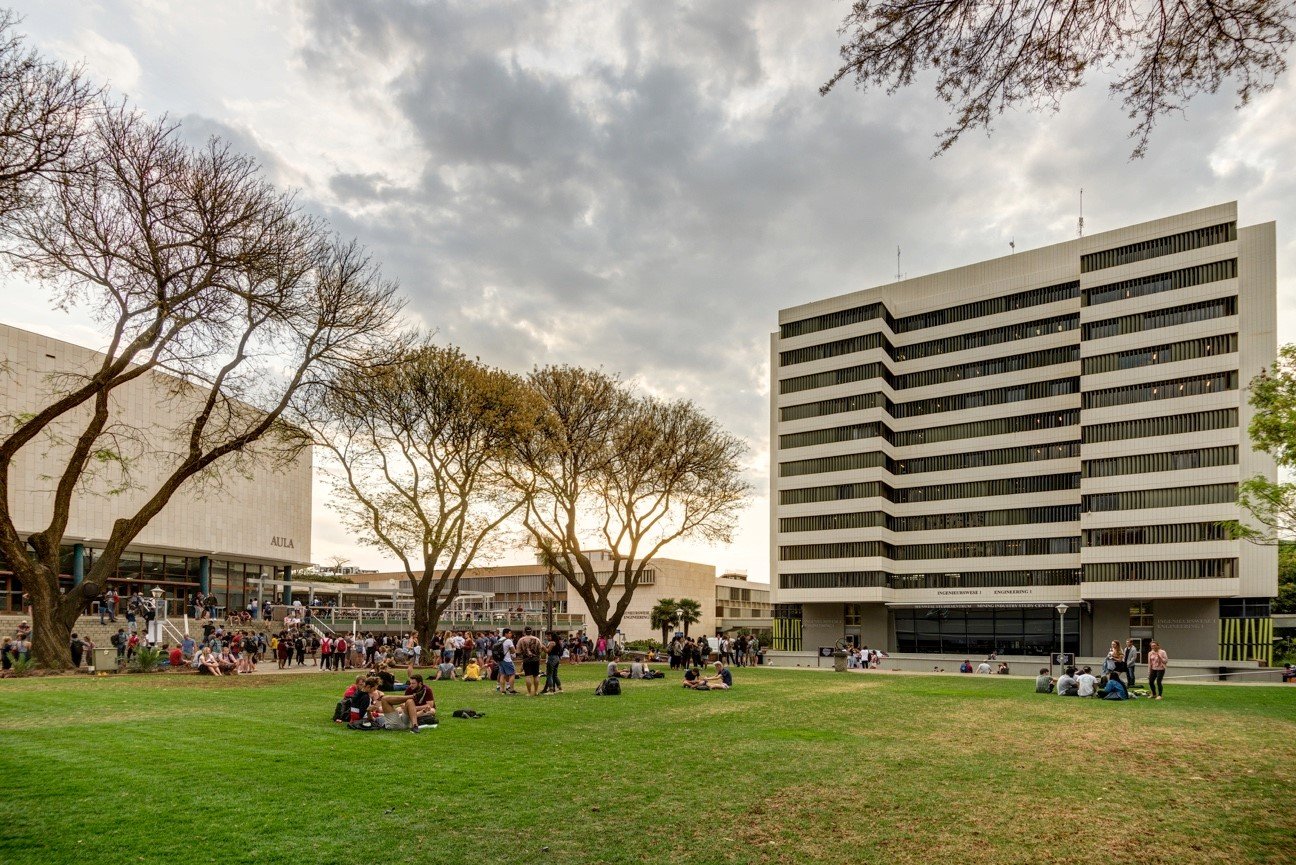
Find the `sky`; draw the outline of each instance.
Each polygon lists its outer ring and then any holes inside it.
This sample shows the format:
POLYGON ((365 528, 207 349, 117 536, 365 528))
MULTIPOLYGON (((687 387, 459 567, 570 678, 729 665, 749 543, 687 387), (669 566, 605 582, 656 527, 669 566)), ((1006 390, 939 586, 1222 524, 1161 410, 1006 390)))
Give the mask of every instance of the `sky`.
MULTIPOLYGON (((912 277, 1075 237, 1081 188, 1087 233, 1237 199, 1242 225, 1278 220, 1279 341, 1296 340, 1296 123, 1293 75, 1239 111, 1228 93, 1201 99, 1157 127, 1146 159, 1130 161, 1129 122, 1099 74, 1054 111, 1005 113, 989 135, 973 132, 944 155, 932 156, 949 116, 925 77, 895 95, 840 87, 823 98, 817 89, 836 69, 844 0, 761 2, 466 2, 227 0, 216 2, 12 0, 33 45, 48 55, 79 63, 152 115, 167 114, 197 144, 216 134, 259 159, 276 185, 299 190, 300 202, 364 244, 402 288, 412 320, 484 361, 520 372, 545 363, 572 363, 617 373, 650 394, 691 399, 751 445, 747 472, 755 493, 730 546, 674 545, 667 554, 769 579, 769 338, 780 308, 890 282, 900 273, 912 277)), ((87 324, 52 309, 44 296, 2 284, 5 322, 93 346, 103 341, 87 324)), ((392 563, 346 536, 317 482, 312 553, 317 563, 337 554, 360 566, 386 569, 392 563)))

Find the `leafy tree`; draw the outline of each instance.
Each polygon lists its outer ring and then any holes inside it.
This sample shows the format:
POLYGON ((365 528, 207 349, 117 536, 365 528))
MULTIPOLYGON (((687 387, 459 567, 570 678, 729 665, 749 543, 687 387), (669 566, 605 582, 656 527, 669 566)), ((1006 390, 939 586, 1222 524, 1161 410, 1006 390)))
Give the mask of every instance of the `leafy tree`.
POLYGON ((555 567, 586 604, 599 635, 612 639, 644 573, 667 544, 687 537, 726 543, 731 537, 737 514, 749 494, 740 463, 747 447, 688 401, 669 402, 636 395, 621 382, 605 373, 564 366, 535 369, 527 379, 544 406, 540 423, 518 446, 514 480, 527 496, 524 524, 537 546, 551 550, 555 567), (589 554, 606 549, 611 567, 589 554))
POLYGON ((425 342, 408 347, 383 366, 351 370, 333 381, 320 403, 305 410, 317 441, 331 458, 328 469, 333 480, 334 504, 347 527, 362 541, 397 557, 413 588, 415 629, 424 645, 429 645, 442 613, 458 595, 461 577, 499 535, 500 527, 526 504, 524 494, 506 478, 517 440, 530 432, 541 405, 520 378, 466 357, 459 349, 425 342))
POLYGON ((697 623, 701 620, 702 612, 701 604, 697 600, 686 598, 678 601, 677 620, 682 627, 685 636, 689 635, 689 626, 697 623))
POLYGON ((662 645, 666 644, 669 638, 669 630, 676 624, 679 607, 678 602, 672 598, 662 598, 649 612, 650 627, 661 632, 662 636, 662 645))
MULTIPOLYGON (((1248 428, 1253 449, 1268 452, 1280 469, 1296 469, 1296 343, 1280 347, 1278 357, 1270 369, 1262 372, 1250 382, 1248 401, 1255 411, 1248 428)), ((1239 487, 1239 504, 1247 511, 1254 522, 1229 521, 1225 524, 1232 536, 1260 543, 1273 544, 1296 537, 1296 484, 1257 475, 1242 481, 1239 487)))
POLYGON ((1154 124, 1163 116, 1180 111, 1195 96, 1217 92, 1227 82, 1235 82, 1239 105, 1268 90, 1286 67, 1286 53, 1293 40, 1291 0, 1198 0, 1153 4, 1110 2, 1075 3, 1062 0, 855 0, 840 29, 842 65, 820 90, 825 95, 843 79, 852 78, 858 88, 885 87, 890 94, 913 83, 917 73, 933 72, 937 97, 951 106, 955 120, 940 135, 939 153, 949 148, 969 129, 990 128, 993 118, 1016 105, 1057 107, 1062 96, 1084 85, 1087 75, 1114 68, 1117 76, 1109 87, 1133 120, 1134 157, 1144 156, 1154 124))
POLYGON ((148 121, 123 106, 98 113, 85 133, 83 165, 76 171, 30 187, 33 198, 0 232, 9 262, 52 289, 56 306, 88 310, 106 330, 106 348, 91 368, 50 377, 30 410, 7 414, 0 435, 0 551, 32 598, 34 655, 46 668, 70 667, 69 633, 86 602, 103 592, 123 553, 185 484, 218 483, 222 473, 295 462, 309 441, 292 422, 294 402, 322 378, 361 360, 383 341, 398 309, 393 291, 358 245, 338 241, 261 178, 256 162, 214 140, 198 150, 183 144, 166 121, 148 121), (117 492, 118 516, 82 584, 65 590, 59 583, 60 548, 75 503, 89 491, 117 492), (39 531, 20 534, 12 507, 14 466, 27 454, 50 468, 52 489, 39 531), (150 399, 161 399, 165 423, 150 429, 130 428, 118 406, 147 384, 150 399))
POLYGON ((1279 544, 1278 557, 1278 593, 1273 612, 1280 613, 1296 613, 1296 542, 1284 541, 1279 544))

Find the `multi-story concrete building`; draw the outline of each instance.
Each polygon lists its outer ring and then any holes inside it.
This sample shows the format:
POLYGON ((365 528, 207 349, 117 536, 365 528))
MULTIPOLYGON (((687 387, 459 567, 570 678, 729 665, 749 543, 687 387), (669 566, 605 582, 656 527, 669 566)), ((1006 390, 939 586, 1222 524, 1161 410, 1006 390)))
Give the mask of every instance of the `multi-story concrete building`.
MULTIPOLYGON (((252 462, 205 484, 187 482, 129 548, 118 563, 114 585, 122 593, 162 587, 169 597, 180 598, 200 590, 217 595, 220 607, 243 608, 262 577, 290 577, 292 567, 310 561, 311 455, 305 451, 293 465, 274 470, 252 462)), ((74 500, 63 544, 63 576, 67 585, 79 581, 93 564, 119 516, 135 512, 168 471, 170 455, 179 451, 173 419, 185 410, 186 395, 168 377, 150 373, 118 389, 111 402, 111 429, 117 442, 138 442, 140 454, 131 462, 129 484, 110 472, 88 473, 74 500)), ((103 356, 87 348, 0 324, 0 417, 12 418, 47 404, 52 390, 65 386, 69 376, 81 376, 98 365, 103 356)), ((31 534, 48 524, 53 484, 69 446, 69 427, 20 451, 10 478, 10 501, 19 533, 31 534)), ((22 587, 0 556, 0 612, 19 610, 22 587)))
POLYGON ((1274 477, 1273 462, 1248 446, 1246 382, 1275 359, 1275 225, 1238 228, 1235 202, 785 309, 771 341, 771 557, 776 650, 808 653, 846 637, 896 653, 1045 655, 1064 642, 1067 651, 1099 655, 1111 639, 1159 640, 1173 657, 1236 660, 1267 657, 1270 635, 1269 600, 1276 592, 1276 551, 1227 538, 1218 522, 1239 517, 1238 480, 1258 474, 1274 477))

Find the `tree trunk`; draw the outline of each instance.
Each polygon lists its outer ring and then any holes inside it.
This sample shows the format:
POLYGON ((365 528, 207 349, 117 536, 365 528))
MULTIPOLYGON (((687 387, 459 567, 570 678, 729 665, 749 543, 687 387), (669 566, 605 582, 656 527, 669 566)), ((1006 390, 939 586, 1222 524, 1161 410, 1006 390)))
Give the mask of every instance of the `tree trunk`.
POLYGON ((414 605, 414 629, 424 653, 430 652, 435 625, 433 618, 430 614, 430 606, 425 587, 416 586, 413 597, 414 605))
POLYGON ((40 667, 52 670, 65 670, 71 668, 70 636, 76 617, 72 616, 70 621, 59 613, 60 596, 55 588, 58 582, 48 580, 39 565, 28 573, 18 574, 23 586, 30 596, 32 607, 32 655, 40 667))

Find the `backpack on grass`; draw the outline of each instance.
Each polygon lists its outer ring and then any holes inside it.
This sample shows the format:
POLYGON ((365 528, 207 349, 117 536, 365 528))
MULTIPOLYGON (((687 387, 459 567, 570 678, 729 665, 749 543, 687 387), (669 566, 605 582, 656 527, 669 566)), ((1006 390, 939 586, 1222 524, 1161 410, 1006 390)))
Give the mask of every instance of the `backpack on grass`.
POLYGON ((615 677, 608 677, 595 689, 595 696, 621 696, 621 687, 619 678, 615 677))

